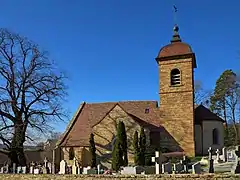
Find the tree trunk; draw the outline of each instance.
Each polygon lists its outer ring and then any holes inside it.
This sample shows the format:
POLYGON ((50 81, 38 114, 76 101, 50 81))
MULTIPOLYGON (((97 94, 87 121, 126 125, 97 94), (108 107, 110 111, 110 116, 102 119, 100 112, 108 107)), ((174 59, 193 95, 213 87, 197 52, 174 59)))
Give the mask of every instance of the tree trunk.
POLYGON ((233 107, 232 111, 232 115, 233 123, 235 134, 235 145, 238 145, 239 143, 239 134, 238 136, 239 132, 238 134, 238 128, 236 126, 235 110, 233 107))
POLYGON ((24 149, 23 144, 25 141, 25 129, 23 124, 16 124, 14 128, 14 133, 13 138, 11 143, 9 157, 11 161, 11 166, 14 162, 15 163, 20 166, 26 166, 26 159, 24 153, 24 149))

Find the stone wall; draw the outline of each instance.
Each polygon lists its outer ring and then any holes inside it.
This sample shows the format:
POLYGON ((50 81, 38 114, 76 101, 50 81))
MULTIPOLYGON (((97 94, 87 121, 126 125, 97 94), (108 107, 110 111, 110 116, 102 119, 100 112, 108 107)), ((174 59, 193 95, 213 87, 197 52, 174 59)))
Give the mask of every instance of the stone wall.
POLYGON ((177 145, 189 156, 195 156, 194 131, 194 95, 193 82, 194 80, 192 59, 190 58, 188 59, 162 61, 159 62, 160 98, 160 108, 162 112, 163 120, 162 118, 161 123, 168 133, 172 136, 172 141, 172 145, 171 149, 175 149, 177 145), (171 84, 171 70, 176 68, 179 69, 180 73, 181 82, 179 85, 173 86, 171 84))
POLYGON ((109 176, 99 175, 49 175, 11 175, 1 174, 0 177, 1 180, 16 180, 14 179, 23 180, 73 180, 97 180, 95 179, 104 180, 117 180, 115 179, 128 180, 155 180, 159 179, 164 180, 169 180, 174 179, 183 180, 187 179, 188 180, 196 180, 205 179, 209 180, 216 179, 220 180, 225 179, 231 179, 231 180, 240 178, 240 175, 224 174, 214 174, 194 175, 190 175, 192 174, 186 175, 144 175, 146 176, 141 175, 135 176, 137 175, 129 175, 113 176, 107 175, 109 176))
POLYGON ((119 121, 123 121, 125 125, 127 135, 128 143, 128 157, 129 163, 133 163, 133 147, 132 145, 134 134, 136 130, 140 132, 140 125, 129 116, 121 107, 117 105, 111 111, 101 122, 93 127, 94 137, 95 142, 97 150, 98 159, 100 160, 102 165, 106 166, 107 168, 111 168, 111 155, 113 148, 116 136, 117 125, 119 121))

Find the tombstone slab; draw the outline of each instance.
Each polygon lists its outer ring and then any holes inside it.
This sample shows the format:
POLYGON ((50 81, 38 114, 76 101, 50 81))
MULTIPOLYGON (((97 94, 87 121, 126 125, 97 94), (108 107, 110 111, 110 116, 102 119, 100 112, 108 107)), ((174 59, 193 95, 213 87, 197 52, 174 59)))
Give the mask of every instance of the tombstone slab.
POLYGON ((183 164, 181 163, 175 163, 177 164, 173 164, 173 169, 174 173, 181 173, 184 169, 183 164))
POLYGON ((170 162, 163 164, 162 165, 162 173, 164 174, 168 173, 166 174, 171 174, 172 172, 172 166, 170 162))
POLYGON ((59 174, 66 174, 67 168, 67 164, 65 160, 62 160, 60 163, 60 169, 59 174))
POLYGON ((200 162, 196 162, 196 163, 192 165, 192 174, 200 174, 201 172, 201 166, 200 162))

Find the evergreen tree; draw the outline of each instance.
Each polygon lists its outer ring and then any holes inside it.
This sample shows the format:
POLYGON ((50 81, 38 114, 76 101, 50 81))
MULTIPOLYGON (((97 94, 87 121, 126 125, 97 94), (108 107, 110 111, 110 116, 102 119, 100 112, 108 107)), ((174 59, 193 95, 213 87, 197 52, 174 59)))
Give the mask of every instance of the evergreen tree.
POLYGON ((139 132, 135 131, 133 142, 134 154, 134 161, 135 165, 139 165, 140 151, 139 146, 138 133, 139 132))
POLYGON ((89 143, 90 145, 89 149, 91 154, 91 159, 92 157, 91 161, 91 165, 92 169, 94 167, 96 167, 96 149, 94 140, 94 136, 91 132, 89 143))
POLYGON ((140 155, 140 159, 139 164, 143 166, 145 165, 145 160, 146 146, 146 137, 143 126, 141 129, 139 143, 140 155))
POLYGON ((126 166, 128 165, 127 147, 127 137, 124 123, 121 120, 119 123, 119 132, 118 136, 122 153, 123 155, 123 164, 121 165, 126 166))
POLYGON ((114 148, 112 154, 112 168, 115 170, 119 170, 120 166, 126 166, 128 165, 127 148, 127 137, 124 123, 121 121, 120 121, 117 126, 117 130, 116 141, 114 145, 114 148))
POLYGON ((123 156, 120 146, 119 140, 117 138, 116 141, 114 145, 114 148, 112 154, 112 169, 116 171, 118 171, 121 166, 122 166, 123 160, 122 158, 123 156))
POLYGON ((225 137, 225 144, 228 145, 233 144, 231 145, 238 144, 239 142, 239 138, 238 131, 236 127, 237 113, 238 108, 239 110, 240 102, 240 83, 236 74, 231 70, 225 70, 221 75, 216 82, 216 87, 215 85, 214 93, 211 97, 210 99, 211 103, 210 109, 224 119, 226 124, 225 137), (228 123, 231 122, 234 132, 230 129, 229 130, 228 123), (230 142, 232 138, 233 133, 236 135, 235 136, 235 142, 230 142))

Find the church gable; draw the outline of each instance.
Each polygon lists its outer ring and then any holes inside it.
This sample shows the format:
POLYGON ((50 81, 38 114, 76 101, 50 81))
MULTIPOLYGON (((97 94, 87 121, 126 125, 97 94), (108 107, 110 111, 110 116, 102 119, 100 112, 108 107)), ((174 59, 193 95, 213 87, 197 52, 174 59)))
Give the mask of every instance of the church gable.
POLYGON ((116 137, 117 125, 119 121, 123 121, 125 125, 127 135, 128 143, 128 149, 130 153, 133 151, 131 143, 133 139, 132 139, 136 130, 140 131, 141 126, 120 106, 117 103, 116 105, 100 122, 93 127, 94 137, 97 150, 100 155, 101 153, 102 158, 106 158, 111 154, 116 137))
POLYGON ((134 121, 144 126, 149 125, 153 125, 158 127, 160 122, 159 113, 159 108, 157 108, 157 101, 124 101, 122 102, 117 102, 95 103, 90 104, 86 103, 82 104, 72 120, 70 121, 69 125, 60 141, 56 144, 59 146, 72 147, 70 146, 78 147, 89 146, 89 138, 91 133, 94 132, 94 127, 101 123, 111 111, 116 112, 116 107, 120 108, 118 113, 122 115, 124 111, 126 116, 132 119, 134 116, 134 121))

